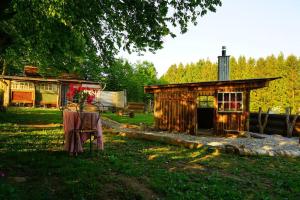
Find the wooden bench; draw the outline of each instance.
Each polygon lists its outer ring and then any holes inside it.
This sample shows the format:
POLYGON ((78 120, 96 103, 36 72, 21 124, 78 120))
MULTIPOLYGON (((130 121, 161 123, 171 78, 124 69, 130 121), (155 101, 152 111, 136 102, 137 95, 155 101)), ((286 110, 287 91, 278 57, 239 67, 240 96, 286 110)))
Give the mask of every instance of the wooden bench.
POLYGON ((144 103, 136 102, 128 102, 128 104, 125 110, 130 111, 137 112, 141 112, 141 113, 145 111, 145 105, 144 103))

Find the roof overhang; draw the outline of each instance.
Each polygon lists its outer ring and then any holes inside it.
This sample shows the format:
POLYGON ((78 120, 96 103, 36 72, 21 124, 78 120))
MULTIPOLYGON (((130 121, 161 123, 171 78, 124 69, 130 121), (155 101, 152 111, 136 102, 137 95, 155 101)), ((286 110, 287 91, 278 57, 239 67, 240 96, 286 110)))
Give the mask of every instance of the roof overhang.
POLYGON ((0 75, 0 79, 9 80, 21 81, 25 81, 48 82, 66 83, 88 84, 97 85, 101 85, 98 82, 85 80, 69 79, 63 79, 45 78, 28 77, 16 76, 6 76, 0 75))
POLYGON ((206 91, 225 90, 223 89, 232 90, 250 90, 262 88, 268 86, 269 82, 278 79, 282 77, 275 77, 273 78, 264 78, 250 79, 236 80, 218 81, 202 82, 190 83, 172 84, 158 85, 154 85, 144 86, 144 92, 147 93, 155 93, 171 91, 206 91))

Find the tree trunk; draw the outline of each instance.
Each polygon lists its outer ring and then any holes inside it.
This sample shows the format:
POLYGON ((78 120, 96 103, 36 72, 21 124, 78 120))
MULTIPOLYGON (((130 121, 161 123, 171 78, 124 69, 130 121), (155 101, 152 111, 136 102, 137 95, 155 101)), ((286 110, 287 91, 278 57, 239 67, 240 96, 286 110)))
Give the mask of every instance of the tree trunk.
POLYGON ((270 108, 268 108, 268 110, 265 116, 264 121, 263 123, 262 120, 262 109, 263 108, 259 107, 258 124, 259 122, 259 132, 260 134, 264 134, 264 130, 267 124, 268 119, 270 111, 270 108))
MULTIPOLYGON (((299 115, 299 113, 297 113, 293 116, 293 120, 290 122, 291 109, 292 111, 291 107, 287 107, 286 110, 286 119, 287 131, 287 135, 288 137, 292 137, 292 135, 297 119, 299 115)), ((300 138, 299 141, 300 143, 300 138)))
POLYGON ((2 71, 2 75, 6 75, 7 67, 7 65, 5 59, 3 59, 3 64, 2 71))

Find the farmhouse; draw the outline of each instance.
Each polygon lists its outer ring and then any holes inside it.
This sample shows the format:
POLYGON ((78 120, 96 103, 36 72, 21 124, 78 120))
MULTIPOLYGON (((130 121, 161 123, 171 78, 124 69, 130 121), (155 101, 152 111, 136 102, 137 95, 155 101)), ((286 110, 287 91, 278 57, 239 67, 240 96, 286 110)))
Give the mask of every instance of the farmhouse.
POLYGON ((157 85, 145 86, 144 89, 145 93, 154 93, 154 108, 155 128, 159 130, 163 130, 181 132, 186 132, 193 135, 202 129, 211 129, 218 134, 225 134, 230 131, 242 131, 249 130, 250 93, 251 90, 262 88, 268 86, 269 82, 278 78, 267 78, 236 80, 229 80, 229 56, 226 56, 226 48, 223 47, 222 52, 222 56, 219 56, 218 69, 218 81, 192 83, 157 85))
POLYGON ((46 78, 40 77, 37 73, 37 67, 26 66, 24 72, 25 76, 6 76, 0 75, 0 101, 3 106, 15 105, 28 106, 33 106, 58 107, 62 106, 66 104, 66 94, 68 90, 70 84, 75 84, 73 85, 91 88, 98 90, 100 89, 99 83, 91 81, 74 79, 70 78, 46 78))

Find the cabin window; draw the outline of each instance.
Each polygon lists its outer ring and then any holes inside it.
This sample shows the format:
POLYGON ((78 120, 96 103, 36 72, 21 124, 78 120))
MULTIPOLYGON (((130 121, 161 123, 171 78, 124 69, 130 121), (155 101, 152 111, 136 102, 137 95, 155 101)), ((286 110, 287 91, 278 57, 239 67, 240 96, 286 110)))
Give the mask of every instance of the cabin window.
POLYGON ((57 91, 57 85, 55 84, 46 83, 43 83, 39 84, 39 89, 38 87, 39 90, 50 91, 57 91))
POLYGON ((16 90, 33 90, 34 88, 34 87, 33 83, 29 82, 19 82, 13 81, 11 84, 11 89, 16 90))
POLYGON ((243 110, 243 96, 242 92, 219 92, 218 95, 218 111, 221 112, 242 112, 243 110))
POLYGON ((203 108, 213 108, 214 102, 214 97, 212 96, 199 96, 197 100, 198 100, 198 107, 203 108))

